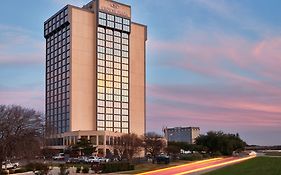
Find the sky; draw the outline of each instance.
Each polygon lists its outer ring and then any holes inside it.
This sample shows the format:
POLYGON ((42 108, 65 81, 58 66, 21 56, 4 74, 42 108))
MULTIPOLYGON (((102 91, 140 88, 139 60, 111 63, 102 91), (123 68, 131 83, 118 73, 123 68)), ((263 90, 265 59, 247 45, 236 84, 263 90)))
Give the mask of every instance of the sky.
MULTIPOLYGON (((133 21, 148 25, 147 58, 147 131, 154 131, 160 133, 163 127, 188 126, 197 126, 201 128, 201 134, 211 130, 238 133, 248 144, 271 145, 281 144, 281 15, 280 7, 281 1, 277 0, 170 0, 118 0, 132 6, 133 21)), ((90 0, 10 0, 1 3, 0 10, 0 104, 17 104, 44 112, 44 97, 45 83, 44 79, 45 43, 43 35, 43 22, 67 4, 78 6, 85 4, 90 0)))

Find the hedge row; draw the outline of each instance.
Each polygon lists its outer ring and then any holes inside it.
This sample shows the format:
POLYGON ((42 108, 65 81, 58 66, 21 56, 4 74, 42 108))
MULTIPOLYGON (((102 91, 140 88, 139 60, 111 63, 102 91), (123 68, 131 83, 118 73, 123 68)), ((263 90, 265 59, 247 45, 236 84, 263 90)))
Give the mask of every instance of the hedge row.
POLYGON ((133 170, 135 169, 134 165, 130 164, 131 163, 121 162, 116 162, 112 163, 109 163, 101 164, 101 169, 102 173, 109 173, 123 171, 128 171, 133 170))

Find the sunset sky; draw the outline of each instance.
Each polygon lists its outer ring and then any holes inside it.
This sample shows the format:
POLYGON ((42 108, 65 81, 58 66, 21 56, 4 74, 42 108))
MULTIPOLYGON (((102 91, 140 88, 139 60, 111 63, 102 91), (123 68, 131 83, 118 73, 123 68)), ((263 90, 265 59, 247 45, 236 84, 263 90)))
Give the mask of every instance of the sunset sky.
MULTIPOLYGON (((147 130, 161 133, 162 127, 187 126, 200 126, 202 133, 211 130, 220 130, 233 133, 239 132, 242 138, 249 144, 272 145, 281 144, 281 9, 281 1, 276 0, 124 0, 118 0, 132 6, 133 21, 148 25, 147 60, 147 130)), ((1 3, 0 10, 0 104, 18 104, 33 108, 44 113, 44 82, 45 41, 43 35, 43 25, 44 21, 67 4, 81 6, 91 0, 9 0, 1 3)))

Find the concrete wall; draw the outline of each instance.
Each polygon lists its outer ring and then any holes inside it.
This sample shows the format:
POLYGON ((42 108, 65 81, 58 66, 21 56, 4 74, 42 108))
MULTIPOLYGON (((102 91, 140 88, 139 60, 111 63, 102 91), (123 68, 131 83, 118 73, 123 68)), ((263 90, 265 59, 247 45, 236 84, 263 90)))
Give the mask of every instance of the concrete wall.
POLYGON ((129 91, 130 95, 130 102, 129 106, 130 110, 130 133, 135 133, 139 135, 143 135, 146 131, 146 111, 145 113, 146 107, 146 96, 145 98, 146 92, 146 87, 145 76, 146 78, 145 69, 145 51, 147 35, 146 26, 139 25, 132 22, 131 28, 130 43, 130 71, 130 87, 129 91))
POLYGON ((71 62, 71 125, 70 127, 71 131, 84 130, 96 130, 96 26, 96 18, 94 13, 89 12, 72 7, 70 11, 71 17, 71 62))

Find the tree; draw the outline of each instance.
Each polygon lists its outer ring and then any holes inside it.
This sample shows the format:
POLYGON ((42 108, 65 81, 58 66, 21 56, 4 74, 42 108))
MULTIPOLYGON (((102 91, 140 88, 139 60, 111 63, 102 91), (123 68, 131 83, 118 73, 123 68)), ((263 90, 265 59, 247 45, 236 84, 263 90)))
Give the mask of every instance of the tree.
POLYGON ((166 143, 162 136, 153 132, 152 132, 145 134, 144 141, 144 146, 146 153, 152 154, 151 155, 153 159, 154 160, 157 155, 165 148, 166 144, 166 143))
MULTIPOLYGON (((20 106, 10 106, 0 105, 0 162, 10 159, 14 157, 30 157, 35 155, 40 152, 40 147, 42 139, 43 125, 42 115, 32 109, 24 108, 20 106)), ((2 165, 0 168, 0 173, 2 170, 2 165)))
POLYGON ((120 137, 120 139, 113 145, 114 149, 118 151, 120 155, 121 159, 126 159, 130 161, 131 162, 134 156, 140 153, 142 149, 142 146, 143 140, 140 138, 135 134, 125 134, 120 137))
POLYGON ((219 152, 224 155, 230 155, 234 152, 232 151, 240 151, 245 149, 246 144, 239 136, 239 134, 226 134, 220 131, 216 132, 215 131, 211 131, 204 135, 200 135, 200 136, 196 138, 196 144, 199 145, 206 147, 208 152, 210 153, 214 153, 219 152))
POLYGON ((90 140, 84 138, 80 138, 82 139, 79 139, 77 143, 75 145, 71 145, 66 151, 66 153, 69 153, 73 155, 74 153, 74 155, 81 154, 85 156, 91 156, 95 150, 97 148, 92 146, 94 145, 90 142, 90 140))

